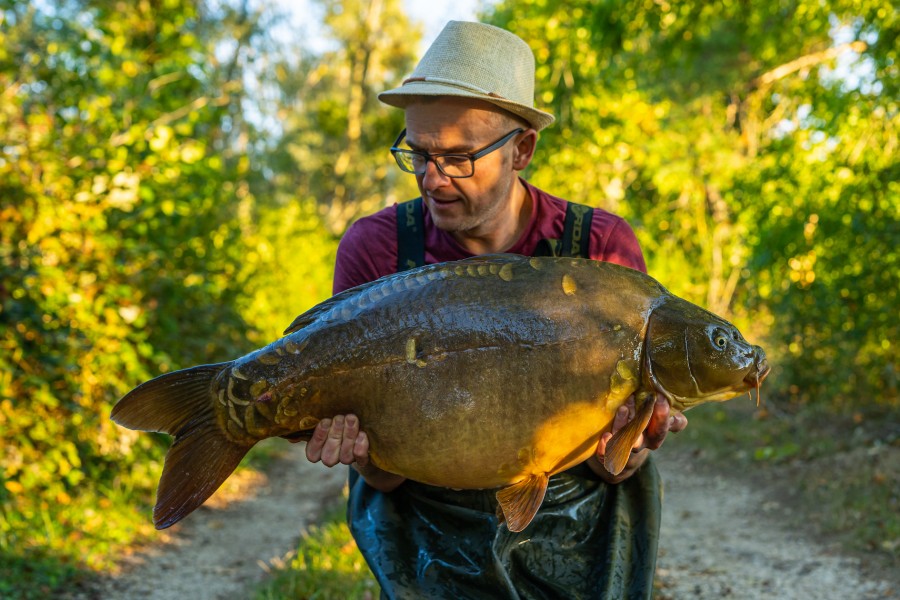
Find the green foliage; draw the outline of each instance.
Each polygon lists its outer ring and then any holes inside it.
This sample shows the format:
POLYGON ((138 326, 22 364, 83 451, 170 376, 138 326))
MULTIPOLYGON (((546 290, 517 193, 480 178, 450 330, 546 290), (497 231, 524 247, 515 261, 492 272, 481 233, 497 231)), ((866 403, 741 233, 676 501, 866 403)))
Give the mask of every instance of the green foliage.
POLYGON ((530 41, 538 62, 537 101, 559 116, 559 123, 545 132, 531 175, 532 181, 564 197, 597 205, 625 216, 634 225, 648 257, 649 271, 675 292, 732 318, 754 339, 763 338, 776 369, 767 388, 796 401, 818 400, 836 405, 897 404, 898 272, 900 190, 895 156, 898 139, 897 7, 880 0, 841 2, 798 1, 748 5, 732 1, 603 3, 574 0, 556 3, 501 2, 491 20, 530 41))
POLYGON ((328 600, 360 599, 376 597, 379 588, 350 534, 344 515, 344 508, 340 507, 324 518, 320 525, 311 527, 304 533, 295 555, 290 562, 274 573, 270 580, 257 593, 258 600, 271 600, 313 598, 328 600))
POLYGON ((0 484, 0 553, 27 557, 34 579, 16 578, 20 586, 55 581, 74 567, 110 568, 120 547, 153 530, 146 518, 168 440, 115 427, 108 417, 115 400, 138 383, 171 369, 237 357, 266 335, 271 342, 299 311, 329 295, 334 238, 325 233, 310 201, 284 195, 282 204, 259 215, 251 189, 263 177, 242 141, 261 137, 241 118, 245 48, 258 35, 251 16, 220 5, 213 13, 194 2, 139 3, 75 2, 40 5, 0 2, 0 131, 4 131, 0 167, 0 427, 3 450, 0 484), (273 257, 261 252, 268 240, 283 245, 273 257))

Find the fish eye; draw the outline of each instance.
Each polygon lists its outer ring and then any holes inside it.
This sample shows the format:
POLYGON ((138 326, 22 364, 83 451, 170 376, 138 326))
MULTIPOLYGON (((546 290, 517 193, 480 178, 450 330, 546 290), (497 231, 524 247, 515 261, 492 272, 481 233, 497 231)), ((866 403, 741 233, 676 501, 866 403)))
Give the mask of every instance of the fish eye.
POLYGON ((714 340, 714 344, 720 349, 725 349, 728 344, 728 338, 725 334, 720 332, 715 335, 714 340))

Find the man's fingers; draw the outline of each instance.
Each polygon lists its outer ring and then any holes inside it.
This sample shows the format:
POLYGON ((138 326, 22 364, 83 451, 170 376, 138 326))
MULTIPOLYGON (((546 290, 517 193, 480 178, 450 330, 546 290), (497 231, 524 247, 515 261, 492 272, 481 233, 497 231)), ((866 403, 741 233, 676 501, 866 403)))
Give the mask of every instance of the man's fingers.
POLYGON ((669 420, 670 410, 668 402, 663 397, 658 397, 654 406, 652 415, 644 434, 644 441, 645 447, 655 450, 661 446, 669 429, 669 420))
POLYGON ((343 415, 336 415, 332 421, 331 426, 328 431, 326 439, 321 452, 321 462, 327 466, 331 467, 339 463, 344 431, 345 419, 343 415))
POLYGON ((617 410, 614 417, 611 433, 615 433, 627 424, 631 417, 629 409, 627 405, 622 405, 617 410))
POLYGON ((612 433, 606 431, 601 437, 597 448, 595 452, 598 459, 602 462, 605 456, 606 448, 607 445, 612 436, 612 433))
POLYGON ((342 464, 351 464, 354 460, 354 450, 356 441, 359 434, 359 423, 358 418, 354 415, 347 415, 344 422, 343 438, 341 442, 339 459, 342 464))
POLYGON ((358 417, 351 415, 338 415, 331 419, 322 419, 317 425, 310 440, 307 442, 306 451, 307 458, 312 462, 321 462, 328 467, 332 467, 338 464, 351 464, 355 462, 363 466, 368 463, 368 440, 365 434, 359 430, 360 425, 358 417))
POLYGON ((360 432, 356 439, 353 449, 353 455, 357 466, 364 467, 368 465, 369 459, 369 445, 366 433, 364 432, 360 432))
POLYGON ((321 420, 317 425, 310 440, 307 442, 306 451, 307 458, 311 462, 317 462, 321 460, 322 449, 326 441, 331 424, 331 419, 326 419, 321 420))
POLYGON ((688 420, 683 413, 675 413, 670 416, 669 428, 669 432, 676 433, 680 432, 686 428, 688 424, 688 420))

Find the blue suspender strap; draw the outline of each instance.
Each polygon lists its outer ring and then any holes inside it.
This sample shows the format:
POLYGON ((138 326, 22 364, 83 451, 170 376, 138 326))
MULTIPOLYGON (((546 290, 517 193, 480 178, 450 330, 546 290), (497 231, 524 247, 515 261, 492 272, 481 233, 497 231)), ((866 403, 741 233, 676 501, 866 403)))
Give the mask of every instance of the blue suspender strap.
POLYGON ((568 202, 566 212, 564 228, 559 255, 585 258, 590 258, 590 237, 593 208, 572 202, 568 202))
MULTIPOLYGON (((396 208, 398 247, 397 272, 425 265, 425 239, 423 204, 422 197, 398 204, 396 208)), ((542 240, 535 253, 536 256, 565 256, 590 258, 590 237, 593 208, 568 201, 565 218, 562 240, 542 240)))
POLYGON ((409 201, 401 203, 396 206, 397 214, 398 254, 397 265, 397 272, 425 265, 425 239, 423 205, 422 197, 409 201))

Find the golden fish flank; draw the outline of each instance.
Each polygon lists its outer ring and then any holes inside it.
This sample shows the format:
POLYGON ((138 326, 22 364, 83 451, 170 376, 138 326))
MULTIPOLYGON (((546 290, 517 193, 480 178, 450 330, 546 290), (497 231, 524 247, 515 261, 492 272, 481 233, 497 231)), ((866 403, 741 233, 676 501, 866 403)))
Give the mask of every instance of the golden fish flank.
POLYGON ((532 446, 528 446, 519 449, 516 456, 517 460, 516 463, 520 471, 525 468, 526 468, 535 462, 535 448, 532 446))
POLYGON ((638 426, 620 430, 607 444, 606 469, 620 473, 660 392, 675 409, 729 398, 756 387, 769 371, 763 350, 746 342, 731 324, 672 295, 650 277, 631 269, 587 260, 494 255, 418 268, 343 292, 298 317, 279 341, 233 362, 200 366, 164 375, 140 385, 117 404, 111 417, 122 426, 174 434, 177 441, 166 460, 153 519, 159 529, 171 526, 202 504, 223 482, 253 445, 264 438, 303 432, 322 419, 354 412, 369 437, 372 464, 426 484, 457 488, 495 488, 509 530, 520 531, 532 520, 552 475, 590 457, 619 406, 634 393, 638 426))

